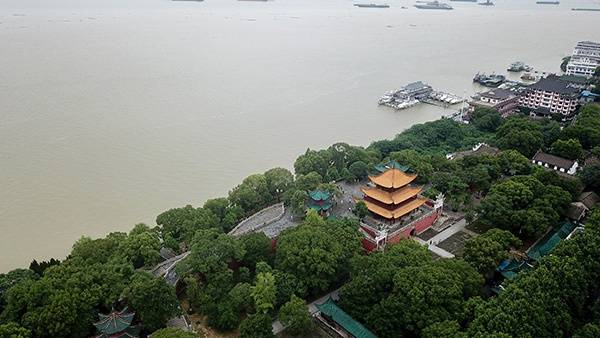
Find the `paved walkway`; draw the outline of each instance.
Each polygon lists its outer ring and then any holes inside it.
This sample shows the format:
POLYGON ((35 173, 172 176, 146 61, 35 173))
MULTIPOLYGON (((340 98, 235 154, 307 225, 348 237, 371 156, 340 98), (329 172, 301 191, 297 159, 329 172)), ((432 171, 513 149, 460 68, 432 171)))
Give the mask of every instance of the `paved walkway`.
POLYGON ((456 222, 451 225, 443 231, 438 234, 430 239, 429 242, 433 244, 438 244, 442 242, 451 236, 465 229, 466 224, 466 220, 463 218, 456 222))
POLYGON ((259 230, 272 224, 273 220, 277 221, 279 216, 283 214, 285 215, 285 209, 283 203, 277 203, 261 210, 252 215, 246 219, 242 221, 233 229, 229 233, 229 235, 236 236, 240 236, 249 233, 255 232, 259 230))
POLYGON ((450 237, 455 234, 461 231, 465 230, 466 220, 463 218, 449 226, 443 231, 431 238, 427 241, 421 239, 417 237, 411 237, 422 245, 427 245, 429 250, 439 256, 443 258, 454 258, 455 255, 437 246, 437 245, 450 237))
MULTIPOLYGON (((320 304, 325 302, 331 296, 334 300, 339 299, 339 289, 337 289, 323 296, 307 305, 309 312, 311 316, 319 311, 315 304, 320 304)), ((281 332, 285 329, 281 322, 279 320, 275 320, 272 324, 272 329, 274 334, 277 334, 281 332)))
POLYGON ((452 253, 448 252, 445 250, 434 245, 430 245, 428 242, 421 239, 417 237, 411 237, 412 239, 416 241, 422 245, 427 245, 429 251, 430 251, 443 258, 451 258, 455 257, 452 253))
POLYGON ((280 219, 275 221, 260 229, 264 233, 270 238, 275 238, 285 229, 297 226, 299 223, 299 219, 297 219, 291 210, 291 208, 285 208, 285 211, 283 215, 280 219))

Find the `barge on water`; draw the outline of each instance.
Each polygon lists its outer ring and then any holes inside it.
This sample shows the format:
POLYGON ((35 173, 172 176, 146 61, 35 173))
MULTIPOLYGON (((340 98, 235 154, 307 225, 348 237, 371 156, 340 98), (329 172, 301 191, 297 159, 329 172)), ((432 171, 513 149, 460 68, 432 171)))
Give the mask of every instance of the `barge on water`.
POLYGON ((447 10, 451 10, 454 8, 453 7, 446 3, 438 2, 440 1, 435 0, 435 1, 424 3, 418 3, 413 6, 419 9, 430 9, 447 10))
POLYGON ((600 11, 600 8, 573 8, 570 10, 575 11, 600 11))
POLYGON ((485 2, 478 3, 479 5, 486 6, 495 6, 495 4, 490 0, 488 0, 485 2))
POLYGON ((511 64, 507 70, 507 71, 512 72, 520 72, 524 71, 528 72, 532 70, 532 67, 527 65, 524 63, 520 61, 516 61, 511 64))
POLYGON ((506 81, 506 77, 503 75, 495 74, 487 75, 483 73, 477 73, 473 79, 473 82, 478 83, 484 86, 489 87, 497 87, 506 81))
POLYGON ((361 8, 389 8, 390 6, 386 4, 372 4, 374 3, 368 4, 362 4, 358 3, 360 4, 354 4, 354 6, 361 8))
POLYGON ((558 1, 536 1, 536 4, 547 5, 558 5, 561 3, 558 1))

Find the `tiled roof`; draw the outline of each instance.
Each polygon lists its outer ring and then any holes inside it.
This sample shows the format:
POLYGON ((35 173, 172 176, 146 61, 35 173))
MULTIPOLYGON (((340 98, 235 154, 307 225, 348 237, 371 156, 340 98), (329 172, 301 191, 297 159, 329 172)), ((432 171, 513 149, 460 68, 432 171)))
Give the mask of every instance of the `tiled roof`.
POLYGON ((364 194, 376 200, 386 204, 399 204, 403 202, 416 195, 422 191, 422 187, 418 186, 406 186, 393 192, 389 192, 379 189, 375 188, 365 187, 361 189, 364 194))
POLYGON ((503 100, 512 97, 516 96, 515 95, 514 93, 508 90, 497 88, 492 90, 491 90, 478 94, 482 97, 485 97, 494 99, 503 100))
POLYGON ((367 200, 364 201, 370 211, 382 217, 389 219, 398 219, 423 205, 427 199, 419 197, 407 203, 403 204, 392 210, 389 210, 367 200))
POLYGON ((581 201, 588 209, 592 209, 597 204, 600 202, 600 198, 595 192, 589 191, 588 192, 584 192, 578 197, 578 201, 581 201))
POLYGON ((552 166, 556 166, 559 168, 570 169, 576 161, 567 159, 557 156, 539 151, 534 155, 533 160, 537 162, 539 161, 545 164, 552 166))
POLYGON ((351 317, 336 305, 334 301, 329 297, 328 300, 321 304, 317 304, 316 307, 320 310, 321 314, 327 316, 343 328, 354 337, 359 338, 377 338, 375 335, 360 323, 351 317))
POLYGON ((374 176, 369 176, 369 179, 374 183, 380 186, 387 188, 399 188, 404 186, 416 179, 417 175, 413 175, 407 174, 398 169, 393 168, 388 170, 381 174, 374 176))
POLYGON ((556 93, 567 95, 575 95, 579 93, 578 89, 571 86, 565 81, 561 81, 556 75, 551 75, 546 78, 542 78, 541 80, 534 84, 529 87, 530 89, 539 90, 556 93))

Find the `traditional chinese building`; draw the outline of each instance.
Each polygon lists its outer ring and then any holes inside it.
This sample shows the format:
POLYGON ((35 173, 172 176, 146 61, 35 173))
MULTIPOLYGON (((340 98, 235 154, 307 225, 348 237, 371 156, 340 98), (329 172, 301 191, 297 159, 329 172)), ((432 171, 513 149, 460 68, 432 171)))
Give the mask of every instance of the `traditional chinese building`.
POLYGON ((114 311, 107 315, 99 314, 99 321, 93 324, 99 332, 96 338, 135 338, 139 337, 140 328, 131 325, 133 319, 136 313, 131 312, 127 312, 127 308, 124 308, 121 312, 114 311))
POLYGON ((382 173, 373 176, 369 176, 370 184, 361 189, 364 195, 364 202, 370 212, 370 216, 366 217, 361 224, 361 230, 366 235, 362 245, 369 251, 383 248, 388 243, 396 243, 402 238, 406 238, 424 231, 436 221, 442 209, 443 203, 442 196, 435 202, 420 195, 422 186, 412 184, 418 175, 407 173, 394 167, 392 167, 382 173))
POLYGON ((327 191, 321 190, 316 190, 309 192, 309 196, 307 204, 308 208, 312 209, 316 211, 320 214, 326 214, 331 208, 333 206, 331 193, 327 191))

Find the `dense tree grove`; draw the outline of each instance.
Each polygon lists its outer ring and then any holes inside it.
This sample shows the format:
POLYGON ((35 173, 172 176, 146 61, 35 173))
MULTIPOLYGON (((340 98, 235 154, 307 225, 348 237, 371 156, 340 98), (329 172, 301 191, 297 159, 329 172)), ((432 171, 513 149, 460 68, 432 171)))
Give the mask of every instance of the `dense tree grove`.
POLYGON ((485 276, 490 276, 501 261, 508 258, 508 249, 518 247, 522 242, 510 232, 505 230, 502 230, 494 228, 487 231, 483 234, 467 241, 465 245, 463 256, 464 260, 466 261, 478 271, 485 276))
POLYGON ((564 241, 551 254, 541 259, 531 270, 504 284, 504 289, 498 296, 490 296, 489 285, 498 262, 510 257, 512 249, 531 242, 563 220, 568 206, 584 189, 600 192, 600 164, 588 165, 572 179, 532 164, 529 158, 539 150, 580 161, 591 155, 600 156, 600 105, 583 106, 576 120, 561 130, 561 124, 553 120, 536 121, 518 115, 504 119, 493 109, 476 109, 468 125, 445 119, 413 126, 390 140, 376 141, 366 148, 337 143, 324 150, 308 150, 294 162, 294 173, 280 167, 247 177, 225 197, 207 200, 201 207, 187 206, 167 210, 156 217, 157 228, 138 223, 129 233, 116 232, 99 239, 81 237, 65 260, 33 261, 29 269, 17 269, 0 275, 0 337, 92 337, 98 314, 127 306, 136 313, 135 321, 148 334, 158 337, 191 337, 195 335, 164 327, 167 320, 181 313, 174 287, 147 272, 161 260, 161 248, 190 253, 176 267, 182 293, 192 311, 206 316, 208 325, 222 331, 239 329, 241 337, 273 337, 271 322, 278 317, 287 328, 287 335, 310 336, 311 320, 303 299, 309 301, 340 287, 340 307, 381 337, 589 337, 600 336, 600 209, 589 215, 585 230, 564 241), (490 230, 466 242, 463 258, 434 260, 426 247, 407 239, 370 255, 362 251, 358 220, 368 214, 365 203, 357 204, 352 218, 324 218, 305 207, 309 191, 319 189, 340 196, 335 182, 364 180, 378 163, 395 160, 419 175, 419 184, 427 185, 424 194, 434 199, 441 192, 448 208, 466 213, 467 219, 490 230), (236 237, 226 234, 246 217, 280 201, 293 211, 300 225, 285 230, 274 240, 259 232, 236 237), (482 141, 499 148, 499 153, 457 155, 482 141))
MULTIPOLYGON (((43 275, 32 274, 22 270, 16 270, 0 277, 0 284, 3 310, 0 316, 0 323, 8 322, 30 332, 34 337, 79 337, 90 336, 95 330, 92 325, 98 318, 98 313, 109 313, 113 307, 117 306, 120 299, 127 299, 129 307, 136 312, 136 318, 144 317, 149 320, 145 330, 150 332, 162 326, 176 313, 177 305, 174 289, 161 279, 155 279, 142 273, 134 272, 137 257, 152 257, 153 246, 146 247, 140 243, 146 241, 141 238, 154 238, 156 232, 144 226, 137 226, 129 235, 124 233, 113 233, 102 239, 94 240, 84 237, 74 244, 71 255, 58 265, 51 266, 43 271, 43 275)), ((154 239, 147 241, 153 243, 154 239)))
POLYGON ((479 209, 481 221, 489 226, 508 230, 520 237, 532 237, 541 235, 551 226, 557 224, 561 216, 563 216, 572 198, 570 194, 561 188, 553 185, 544 184, 532 176, 516 176, 496 184, 491 189, 489 193, 482 201, 479 209))
POLYGON ((473 268, 463 261, 458 260, 446 261, 433 261, 427 249, 412 241, 402 241, 383 252, 374 253, 368 256, 357 257, 352 263, 350 281, 342 287, 340 294, 342 308, 355 318, 363 322, 380 337, 414 336, 419 335, 424 328, 438 321, 461 319, 467 299, 480 293, 483 285, 483 279, 473 268))

